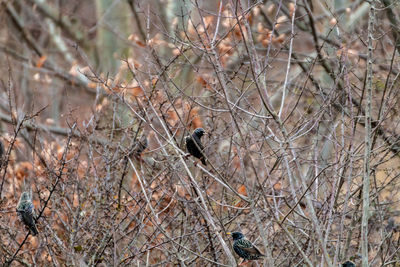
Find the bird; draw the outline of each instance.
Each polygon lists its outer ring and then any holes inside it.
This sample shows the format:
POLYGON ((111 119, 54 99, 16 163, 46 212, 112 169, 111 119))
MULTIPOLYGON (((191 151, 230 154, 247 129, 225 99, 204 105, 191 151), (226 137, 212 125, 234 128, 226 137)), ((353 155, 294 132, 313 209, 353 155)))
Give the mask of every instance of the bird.
POLYGON ((388 224, 386 225, 385 229, 389 234, 392 231, 397 232, 399 228, 399 227, 395 222, 394 218, 390 217, 388 220, 388 224))
POLYGON ((247 260, 256 260, 260 258, 266 256, 261 253, 259 249, 248 240, 245 237, 241 232, 231 232, 233 233, 228 232, 227 234, 232 236, 234 242, 233 244, 233 248, 236 253, 237 254, 246 261, 247 260))
POLYGON ((146 135, 144 135, 139 139, 141 140, 137 140, 135 144, 134 143, 133 148, 130 154, 137 158, 141 158, 140 157, 142 153, 148 146, 148 141, 146 135))
POLYGON ((139 155, 148 147, 148 141, 146 136, 144 135, 143 135, 140 140, 139 140, 135 149, 135 153, 139 155))
POLYGON ((351 261, 347 261, 343 263, 342 262, 342 267, 355 267, 355 264, 351 261))
POLYGON ((16 209, 19 219, 29 228, 30 232, 33 236, 37 236, 38 232, 35 222, 35 217, 34 206, 31 200, 31 198, 28 192, 23 192, 21 195, 19 202, 16 209))
POLYGON ((202 164, 206 166, 207 166, 205 157, 203 153, 204 148, 201 142, 201 137, 205 134, 205 130, 202 128, 196 128, 191 136, 186 136, 185 138, 185 142, 187 150, 189 154, 201 160, 202 164))

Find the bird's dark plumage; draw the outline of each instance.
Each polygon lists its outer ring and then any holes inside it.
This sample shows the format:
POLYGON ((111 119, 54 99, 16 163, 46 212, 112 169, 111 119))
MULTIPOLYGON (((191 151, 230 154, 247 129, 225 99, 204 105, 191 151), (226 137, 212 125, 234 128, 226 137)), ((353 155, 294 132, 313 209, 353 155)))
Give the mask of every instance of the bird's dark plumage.
POLYGON ((205 133, 204 129, 202 128, 198 128, 197 127, 191 136, 189 136, 185 137, 185 140, 187 151, 193 156, 200 159, 202 163, 206 166, 206 161, 203 152, 204 147, 203 146, 200 139, 205 133))
POLYGON ((260 258, 264 256, 259 250, 256 246, 253 245, 250 241, 246 239, 242 233, 238 232, 233 232, 231 234, 234 241, 233 246, 234 251, 242 258, 245 260, 255 260, 260 258))
POLYGON ((355 264, 354 263, 350 261, 345 261, 347 262, 342 263, 342 267, 355 267, 355 264))
POLYGON ((28 193, 29 192, 23 192, 21 195, 19 202, 16 209, 18 214, 19 219, 28 227, 32 235, 35 236, 39 233, 36 227, 35 220, 34 206, 28 193))
POLYGON ((148 146, 148 141, 146 136, 144 134, 140 139, 140 140, 136 142, 133 148, 132 153, 135 157, 140 157, 142 153, 148 146))

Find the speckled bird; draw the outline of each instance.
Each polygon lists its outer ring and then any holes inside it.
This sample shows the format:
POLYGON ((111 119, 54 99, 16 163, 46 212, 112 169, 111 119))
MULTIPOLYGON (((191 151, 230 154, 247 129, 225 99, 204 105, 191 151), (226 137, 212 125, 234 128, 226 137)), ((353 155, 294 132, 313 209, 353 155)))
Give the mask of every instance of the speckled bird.
POLYGON ((30 232, 35 237, 38 233, 35 222, 35 217, 34 206, 28 193, 29 192, 23 192, 21 195, 16 211, 17 211, 19 219, 29 228, 30 232))
POLYGON ((191 155, 201 160, 201 161, 206 167, 206 161, 205 157, 203 153, 204 148, 202 144, 200 139, 205 133, 204 129, 202 128, 196 128, 191 136, 186 136, 185 138, 185 142, 187 150, 191 155))
POLYGON ((134 157, 139 158, 144 150, 148 147, 148 141, 146 135, 144 135, 139 139, 141 140, 137 140, 133 147, 132 151, 131 153, 134 157))
POLYGON ((351 261, 347 261, 343 263, 342 262, 342 267, 355 267, 355 264, 351 261))
POLYGON ((236 253, 242 258, 246 261, 247 260, 256 260, 264 256, 256 246, 252 244, 249 240, 247 240, 241 232, 234 232, 230 233, 226 233, 232 236, 234 242, 233 244, 233 248, 236 253))

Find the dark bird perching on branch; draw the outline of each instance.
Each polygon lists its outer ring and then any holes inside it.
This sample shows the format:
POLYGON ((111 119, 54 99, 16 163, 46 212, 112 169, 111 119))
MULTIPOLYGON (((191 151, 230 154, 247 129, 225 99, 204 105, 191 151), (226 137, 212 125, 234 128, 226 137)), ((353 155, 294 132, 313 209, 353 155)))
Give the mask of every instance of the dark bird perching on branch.
POLYGON ((21 195, 19 202, 16 209, 19 218, 30 231, 30 233, 35 237, 38 233, 35 222, 35 217, 34 206, 31 200, 31 198, 28 192, 23 192, 21 195))
POLYGON ((248 240, 247 240, 241 232, 234 232, 230 233, 228 232, 227 234, 232 236, 234 242, 233 244, 233 248, 236 253, 240 257, 244 259, 243 263, 248 260, 256 260, 260 258, 266 256, 261 253, 259 249, 248 240))
POLYGON ((187 150, 189 154, 201 160, 202 164, 206 166, 206 159, 203 153, 204 148, 201 142, 201 138, 205 133, 204 129, 202 128, 196 128, 191 136, 186 136, 185 138, 185 142, 187 150))
POLYGON ((130 154, 134 157, 136 158, 140 158, 142 153, 148 146, 148 141, 146 135, 144 135, 139 139, 141 140, 137 140, 135 144, 134 144, 130 154))

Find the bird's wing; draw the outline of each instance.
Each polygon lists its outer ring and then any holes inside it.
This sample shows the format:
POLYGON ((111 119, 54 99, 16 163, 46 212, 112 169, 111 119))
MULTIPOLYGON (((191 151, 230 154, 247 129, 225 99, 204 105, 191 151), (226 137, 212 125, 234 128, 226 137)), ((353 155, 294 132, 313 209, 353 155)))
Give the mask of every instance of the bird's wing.
POLYGON ((32 235, 34 236, 38 234, 38 231, 35 222, 35 218, 34 214, 28 211, 24 211, 26 212, 20 212, 21 219, 22 217, 22 221, 30 230, 32 235))
POLYGON ((184 141, 185 139, 185 143, 187 143, 191 138, 191 136, 185 136, 184 141))
POLYGON ((30 212, 26 211, 25 212, 21 212, 22 218, 23 218, 23 222, 24 222, 29 225, 31 225, 35 223, 34 219, 34 215, 30 212))
POLYGON ((257 247, 252 244, 249 240, 245 239, 240 239, 242 240, 239 240, 238 244, 240 248, 250 253, 251 254, 259 255, 261 256, 263 255, 257 247))
POLYGON ((34 211, 34 207, 32 202, 28 202, 27 205, 27 209, 26 207, 27 211, 29 211, 31 213, 35 212, 34 211))
POLYGON ((26 213, 27 214, 30 216, 36 217, 35 216, 34 206, 32 202, 28 201, 24 201, 18 205, 17 208, 17 212, 18 212, 22 214, 26 213))
POLYGON ((192 143, 194 144, 193 140, 192 140, 191 136, 186 136, 185 139, 185 144, 189 153, 190 153, 189 149, 189 145, 190 147, 192 143))
POLYGON ((25 202, 23 206, 24 206, 24 209, 26 212, 33 213, 34 207, 32 202, 30 201, 26 201, 28 202, 25 202))
POLYGON ((204 148, 199 137, 197 135, 193 134, 192 137, 192 139, 196 142, 194 142, 202 152, 204 150, 204 148))
POLYGON ((148 143, 146 135, 142 136, 140 140, 136 141, 136 143, 133 148, 132 150, 133 154, 137 156, 141 154, 148 146, 148 143))

